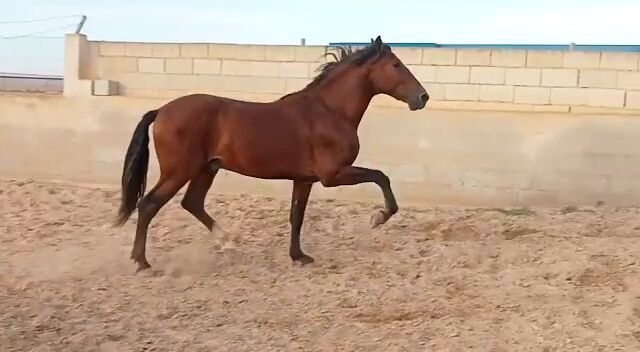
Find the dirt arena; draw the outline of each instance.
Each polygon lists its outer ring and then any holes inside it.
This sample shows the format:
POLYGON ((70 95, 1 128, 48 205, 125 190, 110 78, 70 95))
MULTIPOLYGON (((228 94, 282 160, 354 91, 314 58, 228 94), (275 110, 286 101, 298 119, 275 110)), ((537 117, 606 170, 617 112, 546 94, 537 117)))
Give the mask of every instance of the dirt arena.
POLYGON ((0 351, 423 351, 640 351, 640 217, 637 209, 614 209, 609 207, 545 209, 479 209, 402 207, 398 215, 379 230, 368 229, 369 214, 380 204, 311 200, 303 232, 303 247, 317 262, 304 268, 290 263, 288 256, 288 201, 248 196, 217 196, 211 191, 207 208, 230 235, 226 240, 208 231, 180 207, 176 197, 159 213, 150 230, 148 257, 154 269, 137 275, 129 258, 136 217, 120 230, 109 227, 120 196, 116 190, 24 181, 0 182, 0 351))

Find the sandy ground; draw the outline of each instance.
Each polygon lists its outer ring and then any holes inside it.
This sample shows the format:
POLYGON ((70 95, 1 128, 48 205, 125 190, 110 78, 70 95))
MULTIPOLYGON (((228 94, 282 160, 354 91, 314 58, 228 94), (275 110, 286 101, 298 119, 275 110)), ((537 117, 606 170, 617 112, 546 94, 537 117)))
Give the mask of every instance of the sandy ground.
POLYGON ((368 229, 369 214, 378 204, 311 200, 303 234, 304 248, 317 262, 304 268, 290 263, 288 256, 288 201, 248 196, 219 196, 209 193, 208 209, 229 233, 234 248, 221 249, 221 240, 179 207, 179 198, 174 198, 153 222, 147 251, 153 270, 135 276, 135 265, 128 259, 136 217, 120 230, 109 227, 120 195, 115 190, 23 181, 1 181, 0 198, 0 351, 557 351, 640 351, 640 281, 638 266, 640 250, 640 219, 637 209, 587 208, 537 209, 402 208, 398 215, 380 229, 368 229))

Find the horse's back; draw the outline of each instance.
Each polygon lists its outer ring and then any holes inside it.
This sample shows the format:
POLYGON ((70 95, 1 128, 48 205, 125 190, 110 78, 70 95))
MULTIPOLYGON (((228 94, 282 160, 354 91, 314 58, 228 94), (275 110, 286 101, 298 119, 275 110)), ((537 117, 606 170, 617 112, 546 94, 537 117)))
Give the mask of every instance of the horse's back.
POLYGON ((285 178, 309 175, 308 169, 310 134, 310 116, 303 112, 309 109, 302 102, 289 99, 265 103, 245 101, 205 94, 192 94, 175 99, 161 107, 154 128, 154 137, 159 143, 155 149, 163 149, 170 158, 197 159, 202 164, 211 157, 222 158, 223 168, 247 175, 262 178, 285 178))

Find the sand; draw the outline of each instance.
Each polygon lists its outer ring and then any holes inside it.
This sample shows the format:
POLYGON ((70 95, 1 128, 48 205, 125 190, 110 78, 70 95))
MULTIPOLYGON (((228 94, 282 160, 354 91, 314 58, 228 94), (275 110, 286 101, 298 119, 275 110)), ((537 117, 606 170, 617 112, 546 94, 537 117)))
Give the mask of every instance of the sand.
POLYGON ((303 231, 303 247, 317 262, 304 267, 292 264, 288 257, 288 200, 242 195, 234 196, 209 194, 207 208, 229 234, 228 239, 206 230, 173 199, 152 222, 147 254, 153 269, 136 275, 136 266, 129 258, 136 216, 122 228, 109 227, 120 197, 116 189, 14 180, 0 183, 0 351, 447 351, 640 351, 640 217, 637 209, 615 209, 610 207, 541 209, 469 209, 453 207, 409 207, 402 204, 400 212, 380 229, 369 229, 370 213, 383 202, 369 203, 317 200, 311 199, 303 231))

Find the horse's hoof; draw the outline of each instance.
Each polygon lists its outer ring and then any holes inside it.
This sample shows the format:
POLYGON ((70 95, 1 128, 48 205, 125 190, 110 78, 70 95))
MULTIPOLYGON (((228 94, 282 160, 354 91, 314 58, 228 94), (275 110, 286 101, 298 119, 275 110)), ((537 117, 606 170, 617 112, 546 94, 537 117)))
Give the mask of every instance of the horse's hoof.
POLYGON ((136 270, 136 274, 138 274, 138 273, 146 270, 151 268, 150 264, 148 262, 144 261, 145 262, 138 262, 138 267, 136 270))
POLYGON ((291 258, 294 263, 299 263, 299 264, 304 266, 305 265, 310 264, 314 262, 314 258, 305 254, 300 254, 302 255, 292 256, 291 258))
POLYGON ((372 214, 370 223, 372 228, 376 228, 383 224, 387 221, 389 217, 385 211, 383 210, 379 210, 372 214))

